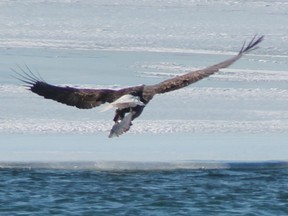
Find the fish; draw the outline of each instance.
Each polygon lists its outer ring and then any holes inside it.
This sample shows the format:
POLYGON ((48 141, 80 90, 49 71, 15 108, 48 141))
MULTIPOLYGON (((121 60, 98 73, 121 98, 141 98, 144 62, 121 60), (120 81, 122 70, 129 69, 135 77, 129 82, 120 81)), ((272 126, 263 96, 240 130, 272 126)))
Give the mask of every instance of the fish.
POLYGON ((126 115, 122 120, 118 121, 116 121, 111 130, 108 138, 117 137, 126 132, 130 129, 131 124, 134 113, 132 110, 131 112, 126 115))

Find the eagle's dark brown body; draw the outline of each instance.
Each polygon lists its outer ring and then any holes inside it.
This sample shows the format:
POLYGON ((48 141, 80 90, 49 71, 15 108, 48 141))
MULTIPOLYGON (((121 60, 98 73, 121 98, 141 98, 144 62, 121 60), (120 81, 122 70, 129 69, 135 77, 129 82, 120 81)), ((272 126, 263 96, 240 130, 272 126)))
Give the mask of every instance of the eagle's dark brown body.
MULTIPOLYGON (((14 71, 20 76, 19 79, 27 84, 31 91, 47 99, 51 99, 70 106, 74 106, 80 109, 89 109, 98 106, 107 102, 111 103, 115 101, 123 95, 132 94, 139 98, 146 105, 156 94, 160 94, 176 90, 182 88, 198 81, 213 74, 223 68, 228 67, 243 56, 245 54, 257 48, 257 45, 263 40, 264 36, 257 37, 255 35, 252 40, 246 46, 245 42, 237 55, 229 59, 201 70, 193 71, 180 76, 177 76, 154 85, 144 85, 125 88, 117 90, 107 89, 83 89, 79 88, 54 86, 35 76, 27 66, 27 71, 21 69, 21 73, 14 71)), ((133 112, 132 120, 138 117, 142 112, 145 106, 135 106, 137 107, 123 109, 121 110, 117 109, 114 119, 115 124, 119 124, 124 117, 126 113, 133 112)), ((130 125, 127 130, 122 132, 129 131, 130 125)), ((121 134, 116 134, 117 136, 121 134)))

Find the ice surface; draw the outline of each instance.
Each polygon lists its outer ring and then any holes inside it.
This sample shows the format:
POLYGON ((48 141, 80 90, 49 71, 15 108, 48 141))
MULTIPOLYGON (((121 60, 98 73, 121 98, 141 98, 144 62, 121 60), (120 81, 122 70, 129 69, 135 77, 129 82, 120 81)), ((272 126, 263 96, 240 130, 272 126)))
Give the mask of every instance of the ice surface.
POLYGON ((238 44, 248 37, 256 33, 265 34, 270 43, 265 43, 264 48, 258 53, 280 55, 287 55, 287 26, 286 22, 288 7, 286 0, 269 1, 258 0, 252 1, 243 1, 229 0, 211 1, 185 0, 180 2, 175 0, 163 1, 141 0, 137 1, 121 0, 112 1, 88 0, 84 2, 76 1, 39 1, 29 0, 27 1, 1 1, 0 29, 0 46, 8 48, 19 47, 35 47, 81 49, 94 49, 143 50, 158 50, 164 49, 193 50, 234 51, 239 48, 238 44))
POLYGON ((0 1, 0 57, 1 61, 0 76, 0 160, 34 160, 91 160, 168 161, 172 159, 179 160, 287 160, 288 106, 288 54, 287 19, 288 3, 284 1, 237 1, 233 0, 209 1, 143 1, 75 1, 39 1, 30 0, 26 1, 0 1), (172 77, 217 63, 237 53, 245 39, 249 40, 256 33, 265 34, 265 40, 258 49, 250 53, 230 68, 224 70, 190 87, 155 97, 148 105, 141 116, 136 120, 128 133, 112 141, 107 137, 113 124, 113 112, 99 113, 99 108, 88 110, 80 110, 40 98, 27 91, 13 75, 11 68, 28 65, 34 72, 39 71, 48 83, 87 88, 118 88, 142 84, 153 84, 172 77))

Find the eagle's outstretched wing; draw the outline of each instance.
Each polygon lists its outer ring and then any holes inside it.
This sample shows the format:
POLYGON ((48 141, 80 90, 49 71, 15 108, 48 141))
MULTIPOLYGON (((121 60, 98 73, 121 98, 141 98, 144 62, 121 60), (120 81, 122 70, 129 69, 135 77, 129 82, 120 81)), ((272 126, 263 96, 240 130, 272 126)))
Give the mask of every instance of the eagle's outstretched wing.
POLYGON ((264 39, 264 36, 257 37, 256 34, 251 41, 247 44, 247 47, 245 41, 241 49, 237 55, 227 60, 204 69, 199 70, 190 72, 183 75, 172 78, 164 81, 158 84, 150 86, 148 86, 147 90, 154 91, 155 94, 159 94, 164 93, 182 88, 198 81, 213 74, 223 68, 225 68, 229 66, 235 62, 239 59, 245 54, 253 50, 257 49, 257 45, 264 39))
POLYGON ((51 99, 56 101, 70 106, 74 106, 80 109, 89 109, 100 105, 106 102, 110 103, 114 101, 120 97, 131 92, 143 91, 143 86, 139 86, 124 88, 119 90, 105 89, 86 89, 76 88, 65 86, 66 87, 57 86, 49 84, 43 80, 40 76, 38 77, 30 71, 27 65, 25 70, 19 67, 21 73, 14 70, 14 72, 19 75, 17 78, 27 84, 26 86, 33 92, 47 99, 51 99))
POLYGON ((29 89, 33 92, 47 99, 51 99, 67 105, 74 106, 81 109, 87 109, 95 107, 107 102, 111 103, 124 95, 133 92, 139 92, 139 95, 142 95, 142 99, 147 103, 152 99, 154 95, 164 93, 182 88, 198 81, 213 74, 221 69, 229 66, 239 59, 245 54, 257 48, 257 45, 263 40, 264 36, 257 37, 255 35, 252 40, 246 45, 245 42, 237 55, 227 60, 204 69, 190 72, 183 75, 172 78, 155 85, 127 87, 119 90, 105 89, 87 89, 75 88, 66 86, 66 87, 57 86, 49 84, 39 77, 33 74, 27 66, 25 70, 19 67, 22 72, 13 71, 19 75, 18 79, 26 83, 29 89))

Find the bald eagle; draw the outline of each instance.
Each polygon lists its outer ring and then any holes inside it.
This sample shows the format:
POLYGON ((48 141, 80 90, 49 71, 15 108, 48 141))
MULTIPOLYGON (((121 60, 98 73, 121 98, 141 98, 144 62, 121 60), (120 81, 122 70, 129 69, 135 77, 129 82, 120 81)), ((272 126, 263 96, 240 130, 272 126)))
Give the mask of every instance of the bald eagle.
POLYGON ((224 61, 206 68, 186 73, 186 74, 174 77, 153 85, 143 85, 124 88, 118 90, 108 89, 84 89, 65 86, 65 87, 52 85, 46 82, 39 76, 34 75, 29 68, 23 69, 19 67, 21 71, 13 71, 18 74, 18 79, 25 83, 29 90, 47 99, 51 99, 70 106, 74 106, 80 109, 88 109, 96 107, 105 103, 109 103, 109 105, 103 109, 106 110, 115 107, 116 109, 115 115, 113 120, 114 124, 110 132, 109 137, 119 136, 129 130, 133 120, 138 117, 139 117, 145 107, 156 94, 160 94, 176 90, 187 86, 213 74, 221 69, 229 66, 238 60, 245 54, 256 49, 258 44, 263 40, 264 36, 257 37, 256 34, 248 44, 244 43, 237 55, 224 61))

